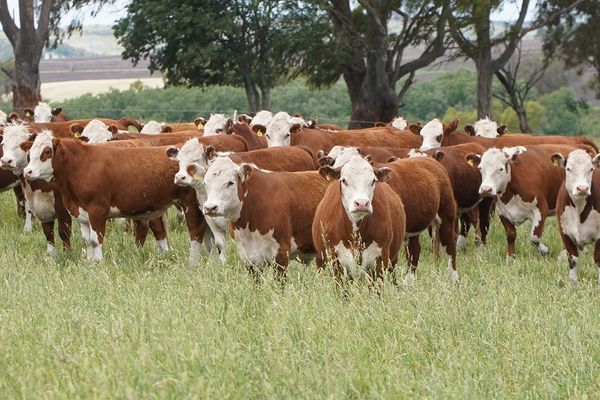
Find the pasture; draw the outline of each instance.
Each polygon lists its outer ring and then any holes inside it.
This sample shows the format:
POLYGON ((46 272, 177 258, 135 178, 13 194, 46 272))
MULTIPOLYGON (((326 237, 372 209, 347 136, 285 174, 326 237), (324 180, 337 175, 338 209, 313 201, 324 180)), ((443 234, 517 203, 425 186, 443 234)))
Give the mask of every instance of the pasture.
POLYGON ((0 398, 378 398, 489 398, 493 397, 574 398, 600 397, 600 301, 597 274, 589 247, 581 258, 578 285, 570 285, 565 261, 556 260, 561 248, 555 220, 549 220, 545 236, 551 255, 543 259, 528 241, 528 222, 519 228, 516 260, 506 260, 504 231, 495 217, 488 248, 477 248, 470 237, 468 250, 458 256, 460 284, 449 283, 445 256, 435 266, 431 260, 429 238, 423 235, 424 252, 413 288, 396 287, 387 279, 381 298, 368 291, 365 282, 349 285, 345 295, 336 290, 330 273, 322 274, 293 262, 285 285, 281 286, 270 270, 256 283, 236 257, 229 265, 220 265, 216 257, 209 257, 196 268, 187 267, 188 232, 170 213, 170 254, 159 256, 152 237, 140 251, 133 245, 133 234, 114 224, 108 228, 103 264, 87 263, 78 226, 74 221, 74 252, 50 258, 39 224, 35 222, 33 234, 23 234, 21 221, 16 216, 12 192, 0 195, 0 398))

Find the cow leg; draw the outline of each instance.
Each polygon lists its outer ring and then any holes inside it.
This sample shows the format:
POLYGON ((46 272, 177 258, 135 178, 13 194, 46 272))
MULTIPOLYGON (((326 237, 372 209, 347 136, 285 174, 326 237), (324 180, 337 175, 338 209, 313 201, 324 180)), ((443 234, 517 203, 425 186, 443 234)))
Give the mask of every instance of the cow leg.
POLYGON ((487 236, 489 229, 491 217, 492 207, 494 204, 494 198, 485 198, 481 200, 478 206, 479 220, 479 230, 481 245, 486 245, 487 241, 487 236))
POLYGON ((71 238, 71 229, 72 219, 70 215, 65 208, 57 210, 58 230, 59 236, 63 242, 63 246, 64 250, 70 251, 71 247, 70 236, 71 238))
POLYGON ((284 281, 286 277, 287 268, 289 263, 289 246, 282 246, 281 243, 275 258, 275 266, 277 274, 279 280, 284 281))
POLYGON ((440 241, 448 257, 448 267, 450 280, 453 282, 457 281, 459 277, 456 265, 456 234, 454 229, 455 221, 453 214, 442 218, 439 231, 440 241))
POLYGON ((26 234, 32 231, 32 224, 33 214, 29 205, 29 203, 25 199, 24 203, 25 219, 23 230, 26 234))
POLYGON ((134 220, 133 222, 135 226, 135 243, 137 247, 141 247, 144 245, 147 235, 149 228, 148 222, 146 221, 138 220, 134 220))
MULTIPOLYGON (((578 263, 579 249, 569 236, 561 234, 561 237, 566 250, 567 251, 569 267, 569 278, 572 283, 577 283, 577 269, 578 263)), ((595 261, 598 253, 598 242, 596 242, 594 257, 595 261)))
POLYGON ((190 249, 188 261, 190 266, 196 266, 200 256, 201 243, 207 228, 206 221, 198 206, 196 199, 195 192, 190 195, 186 196, 183 206, 186 223, 190 238, 190 249))
POLYGON ((21 185, 16 185, 13 189, 17 202, 17 215, 20 217, 25 218, 25 204, 26 200, 21 185))
POLYGON ((535 246, 536 246, 542 255, 547 255, 549 251, 548 247, 541 243, 541 239, 543 232, 545 221, 547 214, 547 207, 545 202, 539 202, 537 211, 538 212, 534 211, 534 215, 532 219, 532 229, 530 237, 530 242, 535 246))
POLYGON ((598 277, 598 282, 600 285, 600 240, 596 240, 595 244, 594 259, 595 262, 597 267, 598 277))
POLYGON ((515 252, 516 230, 515 226, 508 219, 503 216, 500 216, 500 219, 505 229, 507 241, 507 254, 510 258, 515 256, 515 252))
POLYGON ((167 231, 168 225, 167 216, 166 212, 160 217, 149 221, 149 226, 153 233, 154 237, 155 237, 159 252, 164 253, 168 252, 169 249, 167 237, 167 231))
POLYGON ((106 214, 99 212, 95 212, 91 211, 89 215, 90 225, 89 223, 90 231, 89 238, 90 238, 89 242, 92 254, 92 258, 96 261, 102 261, 103 257, 102 247, 105 233, 106 221, 106 214))
POLYGON ((411 286, 414 282, 417 268, 420 256, 421 247, 420 244, 420 235, 416 235, 408 238, 408 243, 406 249, 406 253, 408 261, 408 266, 407 273, 404 279, 404 284, 407 286, 411 286))
POLYGON ((49 221, 51 222, 43 222, 42 225, 42 229, 47 241, 47 251, 50 255, 54 256, 58 255, 55 247, 54 234, 54 221, 49 221))
POLYGON ((466 249, 467 245, 467 239, 470 228, 473 223, 470 212, 462 212, 459 217, 460 227, 459 234, 457 238, 457 245, 456 243, 457 250, 462 250, 466 249))

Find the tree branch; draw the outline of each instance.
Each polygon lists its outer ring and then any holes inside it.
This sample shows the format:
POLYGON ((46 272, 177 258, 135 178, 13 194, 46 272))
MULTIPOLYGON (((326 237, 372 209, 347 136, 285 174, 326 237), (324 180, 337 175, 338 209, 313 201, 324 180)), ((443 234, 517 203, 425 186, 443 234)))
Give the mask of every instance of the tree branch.
POLYGON ((508 35, 511 36, 509 42, 504 50, 496 59, 491 61, 491 68, 494 73, 504 66, 512 56, 517 46, 517 45, 525 34, 523 29, 523 25, 529 6, 530 0, 523 0, 519 16, 516 24, 510 27, 508 35))
POLYGON ((374 23, 376 27, 380 34, 385 35, 387 30, 385 26, 382 22, 377 9, 367 0, 357 0, 367 11, 374 23))
POLYGON ((2 24, 3 30, 14 49, 16 43, 17 37, 19 30, 16 25, 10 14, 7 3, 7 0, 0 0, 0 23, 2 24))
POLYGON ((38 20, 37 37, 37 41, 43 46, 47 40, 49 32, 49 28, 50 14, 55 3, 55 0, 42 0, 42 3, 38 20))

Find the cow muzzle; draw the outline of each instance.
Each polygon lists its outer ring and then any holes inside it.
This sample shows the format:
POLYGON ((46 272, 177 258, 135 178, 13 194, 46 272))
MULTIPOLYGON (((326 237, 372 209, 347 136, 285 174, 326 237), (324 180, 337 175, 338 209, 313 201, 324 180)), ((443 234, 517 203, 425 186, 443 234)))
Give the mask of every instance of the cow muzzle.
POLYGON ((573 194, 577 196, 587 196, 591 194, 589 185, 577 185, 573 194))
POLYGON ((178 174, 176 174, 174 178, 174 183, 177 185, 181 186, 185 186, 189 185, 188 175, 178 174))
POLYGON ((10 168, 14 167, 14 163, 12 159, 2 158, 1 160, 1 164, 2 168, 10 168))
POLYGON ((366 199, 357 199, 353 201, 353 207, 351 211, 354 214, 358 213, 359 214, 369 214, 372 212, 370 200, 366 199))
POLYGON ((203 211, 205 215, 209 216, 213 216, 217 215, 218 207, 217 205, 210 203, 205 203, 203 207, 203 211))
POLYGON ((486 197, 493 196, 493 191, 492 187, 488 186, 480 186, 479 190, 479 194, 486 197))

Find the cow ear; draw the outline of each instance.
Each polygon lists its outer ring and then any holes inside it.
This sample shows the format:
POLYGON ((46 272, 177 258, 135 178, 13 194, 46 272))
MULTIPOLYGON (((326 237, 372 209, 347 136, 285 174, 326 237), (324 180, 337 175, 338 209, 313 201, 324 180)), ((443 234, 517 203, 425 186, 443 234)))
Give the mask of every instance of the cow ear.
POLYGON ((173 146, 171 146, 166 150, 166 154, 168 158, 174 161, 177 161, 176 158, 178 154, 179 150, 179 149, 173 146))
POLYGON ((13 112, 9 114, 7 118, 7 122, 13 122, 18 120, 19 118, 18 114, 15 112, 13 112))
POLYGON ((24 116, 27 118, 33 117, 34 116, 34 112, 33 110, 29 108, 25 108, 24 111, 24 116))
POLYGON ((206 169, 202 166, 196 163, 195 163, 188 165, 187 170, 188 174, 195 180, 203 180, 206 172, 206 169))
POLYGON ((253 172, 253 169, 251 165, 245 163, 240 166, 239 175, 242 182, 248 180, 251 176, 253 172))
POLYGON ((371 165, 373 165, 373 160, 371 155, 369 154, 366 155, 362 158, 367 161, 371 165))
POLYGON ((226 122, 225 127, 225 134, 232 134, 234 133, 233 128, 233 123, 232 119, 228 119, 226 122))
POLYGON ((161 128, 161 132, 164 133, 171 133, 173 130, 171 126, 166 125, 161 128))
POLYGON ((109 133, 110 132, 114 135, 118 133, 118 127, 114 125, 110 125, 108 128, 109 133))
POLYGON ((500 125, 497 129, 498 136, 501 136, 507 133, 508 131, 507 127, 504 123, 503 125, 500 125))
POLYGON ((599 166, 600 164, 600 153, 598 154, 596 154, 592 159, 592 163, 594 167, 595 168, 599 166))
POLYGON ((409 130, 416 135, 420 135, 421 130, 422 128, 420 124, 421 123, 412 123, 408 125, 408 130, 409 130))
POLYGON ((563 155, 559 153, 556 153, 551 156, 551 160, 554 165, 558 167, 564 167, 566 164, 566 160, 563 156, 563 155))
POLYGON ((62 111, 62 107, 56 107, 58 108, 54 108, 51 112, 52 115, 55 116, 59 115, 62 111))
POLYGON ((33 142, 37 136, 37 133, 34 133, 30 135, 28 139, 29 141, 33 142))
POLYGON ((318 122, 316 117, 315 117, 311 119, 310 119, 307 124, 307 127, 311 129, 315 129, 317 126, 318 122))
POLYGON ((374 125, 374 127, 382 127, 386 126, 386 124, 382 122, 376 122, 374 125))
POLYGON ((325 157, 325 154, 323 150, 319 150, 317 154, 317 159, 321 159, 321 158, 325 157))
POLYGON ((206 119, 201 117, 194 119, 194 124, 196 125, 197 129, 203 129, 205 124, 206 124, 206 119))
POLYGON ((33 141, 25 141, 20 144, 20 148, 24 151, 28 153, 31 148, 33 144, 33 141))
POLYGON ((481 160, 481 156, 477 154, 473 153, 472 153, 465 155, 465 159, 467 163, 468 164, 472 167, 477 167, 479 164, 481 160))
POLYGON ((476 136, 476 133, 474 127, 471 125, 469 124, 465 126, 465 132, 466 132, 471 136, 476 136))
POLYGON ((300 132, 302 125, 300 124, 295 124, 291 126, 290 131, 291 134, 300 132))
POLYGON ((443 150, 437 150, 434 154, 434 158, 438 161, 440 161, 444 158, 445 154, 443 150))
POLYGON ((400 159, 401 158, 396 156, 392 156, 387 159, 387 163, 390 163, 400 159))
POLYGON ((81 135, 82 131, 83 133, 84 128, 81 124, 77 123, 70 125, 70 130, 73 135, 77 137, 79 137, 76 135, 81 135))
POLYGON ((444 126, 443 134, 446 135, 450 134, 452 132, 456 131, 458 127, 459 121, 459 119, 457 117, 448 124, 444 126))
POLYGON ((386 182, 390 180, 391 179, 390 172, 391 174, 391 169, 386 167, 382 167, 374 171, 375 175, 379 182, 386 182))
POLYGON ((210 145, 206 147, 205 152, 205 156, 207 161, 213 160, 216 156, 216 152, 214 146, 210 145))
POLYGON ((319 170, 319 174, 328 181, 333 181, 331 180, 339 179, 341 174, 340 169, 335 169, 330 166, 322 166, 319 170))
POLYGON ((331 166, 333 165, 335 161, 332 157, 328 156, 323 156, 318 159, 318 164, 321 166, 331 166))

